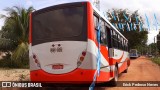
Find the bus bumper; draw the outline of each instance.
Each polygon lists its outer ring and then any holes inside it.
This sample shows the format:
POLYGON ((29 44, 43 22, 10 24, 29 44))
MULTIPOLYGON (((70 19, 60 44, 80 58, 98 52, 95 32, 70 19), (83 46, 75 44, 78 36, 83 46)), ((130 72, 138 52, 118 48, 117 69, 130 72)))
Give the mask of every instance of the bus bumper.
MULTIPOLYGON (((63 74, 59 75, 61 74, 51 74, 44 71, 40 69, 40 70, 31 71, 30 73, 30 77, 31 81, 45 82, 60 83, 72 83, 76 84, 81 83, 85 84, 92 83, 94 76, 96 70, 91 70, 81 69, 77 69, 71 72, 63 74)), ((110 73, 108 72, 102 72, 101 70, 100 75, 101 76, 97 76, 97 83, 100 82, 104 82, 109 81, 110 75, 110 73)))
POLYGON ((71 72, 63 74, 59 75, 61 74, 51 74, 44 71, 40 69, 40 70, 31 71, 30 74, 31 81, 41 81, 48 82, 63 83, 71 83, 75 82, 73 83, 84 82, 88 83, 91 82, 93 79, 93 75, 94 77, 95 70, 89 70, 77 69, 71 72))

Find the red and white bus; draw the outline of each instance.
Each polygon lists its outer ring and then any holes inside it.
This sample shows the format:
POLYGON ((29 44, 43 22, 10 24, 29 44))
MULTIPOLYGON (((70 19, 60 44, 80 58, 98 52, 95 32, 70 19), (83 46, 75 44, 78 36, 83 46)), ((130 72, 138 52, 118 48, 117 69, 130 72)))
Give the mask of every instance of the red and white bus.
POLYGON ((123 72, 127 72, 127 70, 130 64, 128 49, 128 41, 109 21, 96 9, 92 3, 85 1, 87 2, 78 2, 61 4, 52 6, 42 9, 38 10, 34 12, 30 15, 30 39, 29 37, 30 45, 29 51, 30 55, 30 75, 31 81, 40 81, 63 82, 73 83, 74 82, 91 83, 93 80, 94 74, 97 68, 97 56, 98 50, 97 31, 97 26, 100 25, 101 29, 100 28, 101 33, 100 38, 100 54, 101 58, 100 63, 101 63, 100 70, 100 75, 96 79, 96 83, 111 81, 116 82, 118 78, 118 74, 123 72))

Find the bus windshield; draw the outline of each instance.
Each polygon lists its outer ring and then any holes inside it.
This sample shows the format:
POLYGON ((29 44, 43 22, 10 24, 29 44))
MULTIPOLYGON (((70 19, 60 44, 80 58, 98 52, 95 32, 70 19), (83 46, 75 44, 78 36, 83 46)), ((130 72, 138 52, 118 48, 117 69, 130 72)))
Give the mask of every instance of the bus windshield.
POLYGON ((69 7, 51 8, 47 9, 47 8, 43 10, 37 11, 31 16, 33 16, 32 23, 33 21, 32 35, 32 44, 34 45, 43 43, 47 42, 58 41, 70 40, 81 41, 86 41, 87 37, 86 36, 86 15, 85 11, 86 11, 84 6, 71 6, 69 7))
POLYGON ((132 50, 131 48, 130 53, 137 53, 137 50, 133 49, 132 50))

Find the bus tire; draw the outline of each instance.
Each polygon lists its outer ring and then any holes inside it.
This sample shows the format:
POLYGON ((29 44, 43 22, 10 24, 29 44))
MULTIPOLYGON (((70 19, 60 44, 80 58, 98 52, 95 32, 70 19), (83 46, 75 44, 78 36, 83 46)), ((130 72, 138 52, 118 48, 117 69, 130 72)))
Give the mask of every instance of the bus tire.
POLYGON ((127 69, 123 71, 123 73, 127 73, 128 71, 128 66, 127 69))
POLYGON ((115 68, 114 72, 115 76, 109 83, 109 85, 114 87, 115 86, 117 85, 118 77, 118 67, 116 65, 115 68))
POLYGON ((123 73, 127 73, 128 71, 128 64, 127 67, 123 72, 123 73))

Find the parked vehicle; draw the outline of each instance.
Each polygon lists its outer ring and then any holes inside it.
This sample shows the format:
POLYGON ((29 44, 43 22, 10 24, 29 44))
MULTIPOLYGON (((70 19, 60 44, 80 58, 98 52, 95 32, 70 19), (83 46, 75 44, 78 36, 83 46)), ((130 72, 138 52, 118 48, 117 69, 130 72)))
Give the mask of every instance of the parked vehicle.
POLYGON ((30 71, 31 81, 50 81, 55 83, 59 82, 64 83, 62 82, 75 84, 76 83, 82 84, 87 83, 92 83, 94 75, 97 69, 97 58, 100 58, 100 73, 99 77, 96 77, 96 83, 101 83, 109 81, 116 83, 118 79, 118 74, 124 72, 126 73, 130 64, 129 54, 128 49, 128 41, 101 13, 89 2, 71 2, 73 3, 62 4, 49 7, 36 11, 31 14, 30 21, 30 71), (100 30, 98 27, 101 26, 100 30))

